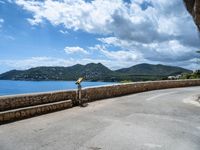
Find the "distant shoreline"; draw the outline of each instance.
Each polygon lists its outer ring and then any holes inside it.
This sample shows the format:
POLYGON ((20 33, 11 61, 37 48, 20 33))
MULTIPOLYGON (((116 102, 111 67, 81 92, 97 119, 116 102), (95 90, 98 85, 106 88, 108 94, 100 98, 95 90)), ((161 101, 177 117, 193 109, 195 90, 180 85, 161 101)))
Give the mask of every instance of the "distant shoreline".
MULTIPOLYGON (((19 80, 5 79, 0 79, 0 81, 21 81, 34 82, 60 82, 58 81, 62 82, 66 82, 64 81, 69 82, 76 82, 76 80, 19 80)), ((100 81, 102 80, 96 81, 91 81, 93 80, 89 81, 91 80, 85 80, 82 82, 109 82, 109 83, 112 81, 100 81)), ((117 82, 112 82, 115 83, 119 83, 117 82)))
MULTIPOLYGON (((73 90, 77 89, 77 84, 76 86, 75 81, 28 81, 10 80, 0 80, 0 96, 11 95, 22 94, 33 93, 37 93, 53 91, 60 91, 65 90, 63 91, 69 90, 73 90)), ((81 83, 83 88, 98 86, 103 86, 107 85, 118 84, 115 82, 93 82, 85 81, 81 83)))

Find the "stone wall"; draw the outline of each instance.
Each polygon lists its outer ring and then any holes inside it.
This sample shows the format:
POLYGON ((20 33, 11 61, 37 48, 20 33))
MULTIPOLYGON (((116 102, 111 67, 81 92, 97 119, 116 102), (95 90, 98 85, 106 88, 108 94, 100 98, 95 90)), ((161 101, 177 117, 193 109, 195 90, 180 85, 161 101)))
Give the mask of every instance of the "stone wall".
MULTIPOLYGON (((133 83, 121 84, 106 86, 87 88, 83 89, 82 93, 82 97, 87 99, 88 102, 94 101, 96 100, 114 97, 121 96, 134 93, 142 92, 152 90, 161 89, 172 88, 183 87, 196 86, 200 86, 200 80, 171 80, 169 81, 159 81, 139 82, 133 83)), ((2 111, 19 108, 37 105, 66 100, 71 99, 74 107, 77 103, 76 102, 76 92, 77 91, 74 90, 70 91, 50 92, 46 93, 30 94, 24 95, 10 96, 0 97, 0 112, 2 111)))
POLYGON ((64 100, 66 101, 61 101, 53 103, 51 103, 40 105, 27 107, 19 109, 10 110, 8 111, 0 112, 0 125, 4 123, 10 122, 13 121, 19 120, 36 116, 44 114, 61 110, 69 108, 73 107, 72 106, 72 101, 70 100, 64 100))
MULTIPOLYGON (((0 124, 1 124, 18 120, 32 117, 48 113, 65 109, 70 108, 77 105, 77 99, 76 101, 77 94, 75 90, 70 91, 65 91, 53 92, 43 93, 29 94, 10 96, 0 96, 0 124)), ((97 100, 126 95, 141 92, 160 89, 173 88, 183 87, 196 86, 200 86, 200 80, 180 80, 174 81, 162 81, 140 82, 114 85, 97 87, 88 88, 82 89, 82 97, 85 101, 90 102, 97 100)))
POLYGON ((89 100, 87 101, 92 101, 102 99, 120 96, 141 92, 153 90, 171 88, 185 87, 194 86, 200 86, 200 80, 170 80, 166 81, 155 81, 141 82, 122 84, 110 86, 106 86, 93 88, 88 88, 83 90, 83 97, 84 97, 89 100))
POLYGON ((64 100, 68 100, 69 99, 73 101, 74 102, 76 98, 76 92, 75 90, 73 91, 68 91, 50 92, 45 93, 27 94, 11 96, 0 96, 0 112, 3 111, 8 110, 25 107, 37 105, 50 103, 52 102, 56 102, 64 100))

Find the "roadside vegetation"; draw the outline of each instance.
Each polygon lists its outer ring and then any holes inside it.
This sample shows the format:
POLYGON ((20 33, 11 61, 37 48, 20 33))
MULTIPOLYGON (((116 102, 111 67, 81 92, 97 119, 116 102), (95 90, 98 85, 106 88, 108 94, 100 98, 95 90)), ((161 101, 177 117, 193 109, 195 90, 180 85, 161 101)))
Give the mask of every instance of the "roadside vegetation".
POLYGON ((197 71, 192 73, 185 73, 179 78, 182 79, 200 79, 200 70, 197 71))
POLYGON ((200 67, 200 50, 197 50, 199 51, 195 51, 199 54, 199 59, 198 57, 196 64, 197 62, 198 69, 192 73, 186 73, 182 74, 181 78, 179 79, 200 79, 200 69, 199 71, 200 67))

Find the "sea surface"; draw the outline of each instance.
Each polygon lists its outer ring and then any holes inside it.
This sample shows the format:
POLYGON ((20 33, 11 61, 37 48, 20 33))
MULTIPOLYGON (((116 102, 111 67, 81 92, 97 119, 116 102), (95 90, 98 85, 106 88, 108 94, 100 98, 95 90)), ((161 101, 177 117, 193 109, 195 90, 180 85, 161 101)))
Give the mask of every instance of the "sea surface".
MULTIPOLYGON (((9 95, 21 94, 30 93, 44 92, 53 91, 66 90, 75 89, 78 87, 75 85, 75 81, 18 81, 4 80, 0 80, 0 96, 9 95)), ((86 87, 96 86, 107 85, 115 84, 117 83, 109 82, 82 82, 82 86, 83 88, 86 87)))

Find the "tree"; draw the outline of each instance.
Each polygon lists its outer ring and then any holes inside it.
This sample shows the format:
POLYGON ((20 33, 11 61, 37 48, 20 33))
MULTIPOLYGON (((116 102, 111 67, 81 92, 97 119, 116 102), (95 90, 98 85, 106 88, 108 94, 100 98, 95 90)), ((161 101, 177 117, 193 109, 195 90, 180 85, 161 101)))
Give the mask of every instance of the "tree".
MULTIPOLYGON (((199 53, 197 54, 200 54, 200 50, 199 50, 195 52, 199 53)), ((198 59, 198 62, 200 62, 200 56, 198 59)))

